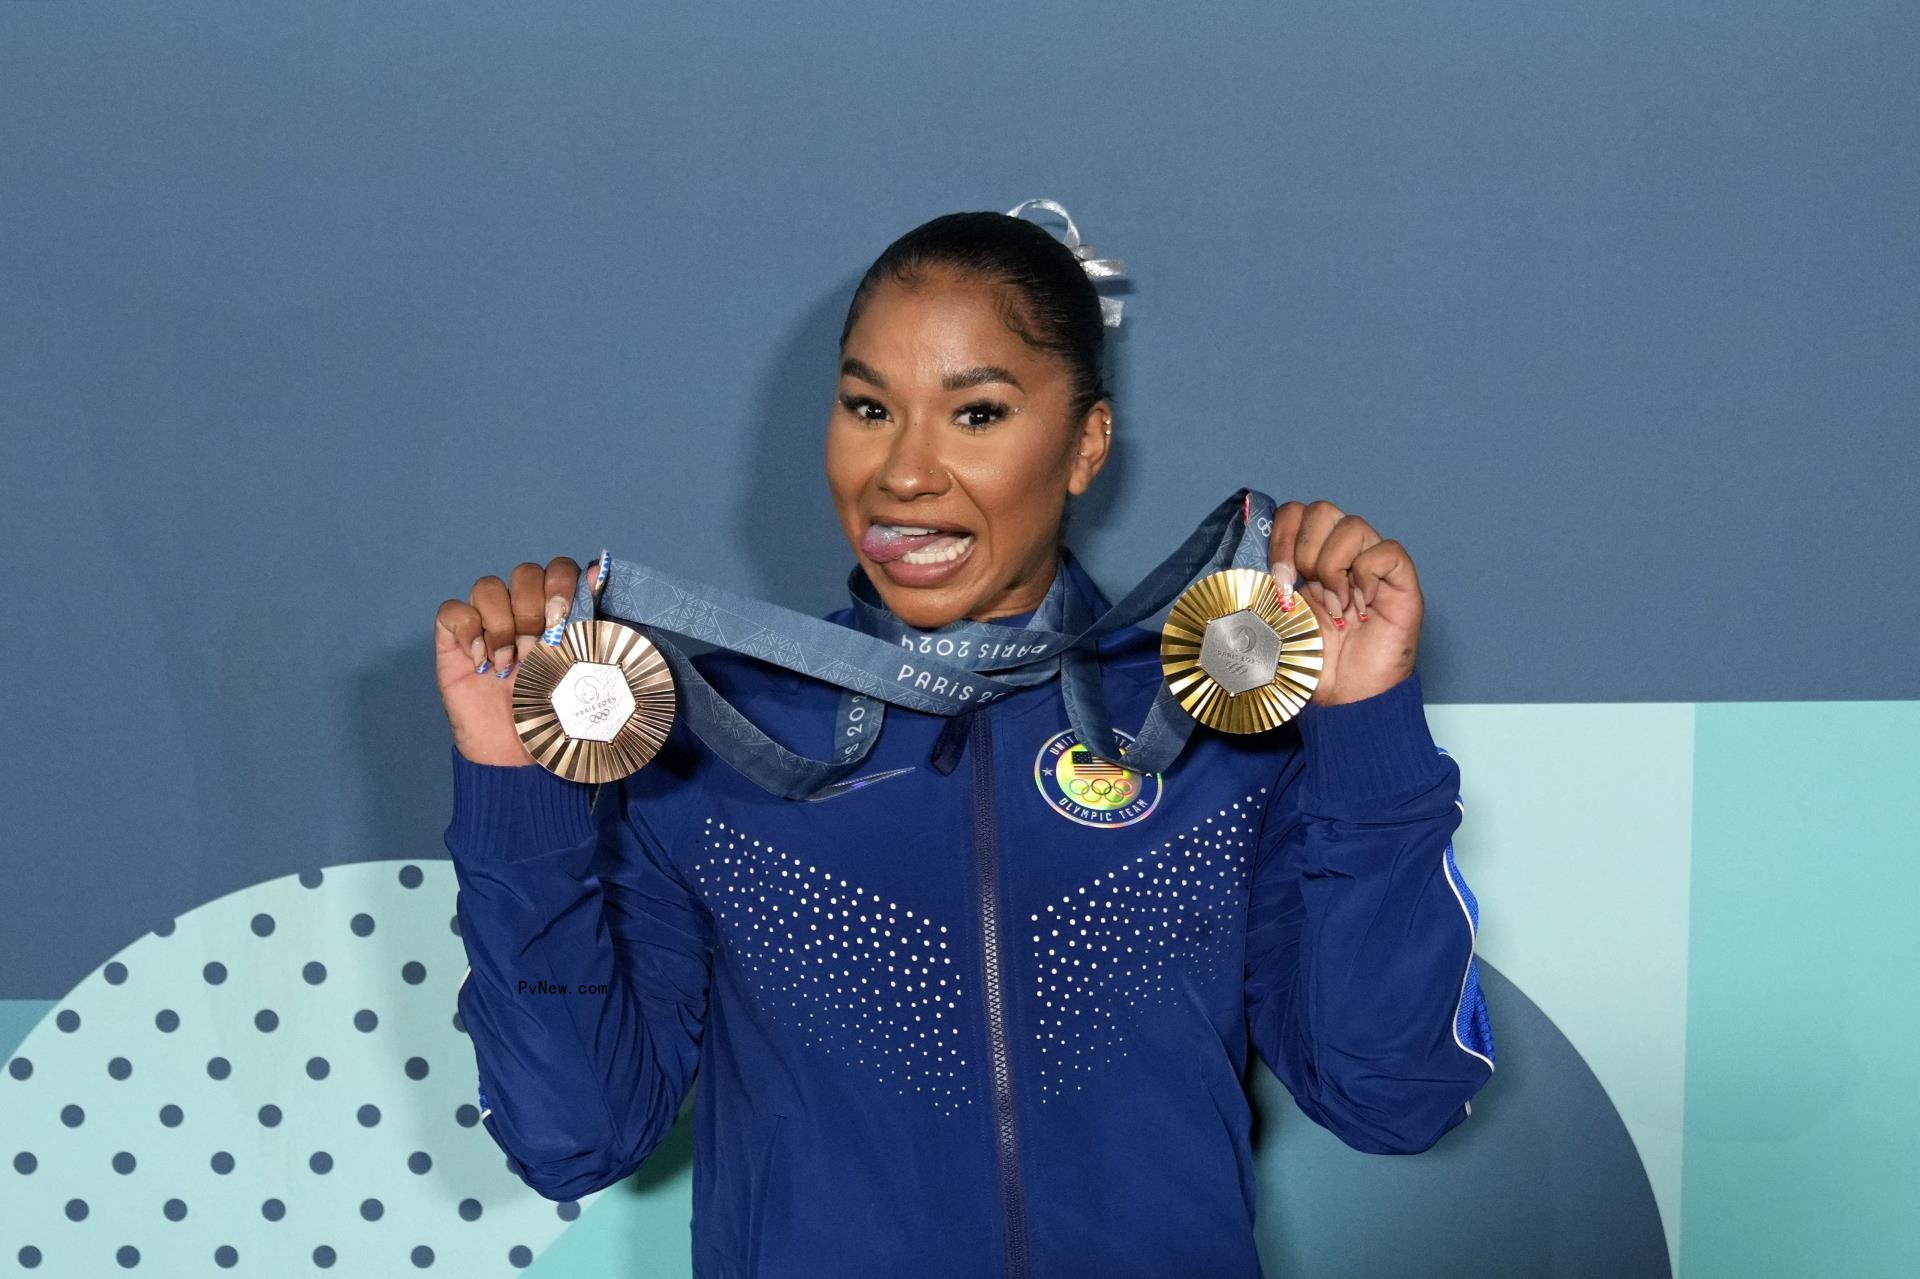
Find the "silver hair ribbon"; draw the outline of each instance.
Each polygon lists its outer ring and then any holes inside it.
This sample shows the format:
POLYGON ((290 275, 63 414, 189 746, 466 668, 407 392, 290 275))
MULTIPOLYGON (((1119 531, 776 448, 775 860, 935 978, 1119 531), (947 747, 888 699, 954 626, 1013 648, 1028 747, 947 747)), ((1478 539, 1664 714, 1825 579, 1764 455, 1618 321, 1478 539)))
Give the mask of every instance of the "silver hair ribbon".
MULTIPOLYGON (((1083 243, 1077 228, 1064 206, 1052 199, 1036 198, 1027 200, 1007 211, 1009 216, 1020 217, 1027 208, 1037 208, 1055 214, 1065 222, 1066 230, 1062 242, 1080 262, 1086 274, 1093 280, 1118 278, 1124 275, 1124 265, 1120 260, 1096 257, 1093 247, 1083 243)), ((1102 295, 1099 299, 1103 324, 1109 328, 1120 325, 1123 302, 1102 295)))

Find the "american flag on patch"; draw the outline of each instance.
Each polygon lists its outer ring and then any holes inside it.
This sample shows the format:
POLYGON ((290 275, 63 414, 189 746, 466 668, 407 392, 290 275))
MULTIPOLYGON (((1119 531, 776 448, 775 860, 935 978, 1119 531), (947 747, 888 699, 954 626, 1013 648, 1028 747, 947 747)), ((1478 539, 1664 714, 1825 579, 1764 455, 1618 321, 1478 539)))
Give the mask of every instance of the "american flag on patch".
POLYGON ((1114 780, 1126 777, 1130 770, 1093 755, 1085 745, 1074 747, 1069 753, 1069 759, 1074 775, 1094 779, 1103 778, 1114 780))

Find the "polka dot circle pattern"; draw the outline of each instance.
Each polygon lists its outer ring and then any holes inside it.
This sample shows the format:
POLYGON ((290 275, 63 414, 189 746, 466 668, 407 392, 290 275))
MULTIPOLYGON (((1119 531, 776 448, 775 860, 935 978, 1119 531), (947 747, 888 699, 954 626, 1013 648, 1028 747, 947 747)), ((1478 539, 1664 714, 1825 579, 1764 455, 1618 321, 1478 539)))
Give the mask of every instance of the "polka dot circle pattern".
POLYGON ((450 863, 358 862, 284 877, 219 898, 140 938, 89 975, 34 1028, 0 1072, 0 1130, 7 1133, 12 1160, 0 1166, 0 1258, 37 1273, 165 1275, 298 1269, 292 1258, 341 1273, 507 1275, 528 1267, 570 1220, 515 1177, 469 1103, 475 1094, 473 1049, 450 1015, 466 959, 458 934, 446 927, 456 892, 450 863))

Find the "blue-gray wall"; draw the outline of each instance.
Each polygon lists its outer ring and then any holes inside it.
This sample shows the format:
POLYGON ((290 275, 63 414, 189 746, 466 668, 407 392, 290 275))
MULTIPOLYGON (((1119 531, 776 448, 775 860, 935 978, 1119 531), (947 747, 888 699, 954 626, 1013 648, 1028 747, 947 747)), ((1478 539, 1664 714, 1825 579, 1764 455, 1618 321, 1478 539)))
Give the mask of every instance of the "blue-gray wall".
POLYGON ((1888 698, 1920 695, 1911 492, 1920 469, 1916 9, 1897 3, 1214 6, 1206 19, 1156 6, 646 6, 140 5, 8 0, 0 18, 0 504, 16 652, 0 807, 15 891, 46 902, 77 881, 115 884, 87 913, 39 912, 0 940, 0 996, 62 991, 104 951, 199 900, 289 869, 432 845, 445 816, 444 732, 428 662, 432 611, 484 571, 604 546, 818 613, 839 605, 850 557, 828 510, 818 459, 839 318, 856 275, 890 238, 934 213, 1055 195, 1134 278, 1117 347, 1120 450, 1076 522, 1078 545, 1101 581, 1126 586, 1236 484, 1346 505, 1411 547, 1433 602, 1423 658, 1435 702, 1888 698))

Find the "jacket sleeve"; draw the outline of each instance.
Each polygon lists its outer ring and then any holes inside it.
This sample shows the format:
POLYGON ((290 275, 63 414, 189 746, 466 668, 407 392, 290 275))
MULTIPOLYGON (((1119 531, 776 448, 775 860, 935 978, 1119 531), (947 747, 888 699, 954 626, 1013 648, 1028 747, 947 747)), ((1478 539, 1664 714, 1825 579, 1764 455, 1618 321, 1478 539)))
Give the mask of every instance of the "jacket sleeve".
POLYGON ((1310 705, 1296 718, 1302 741, 1269 791, 1251 875, 1245 980, 1248 1028, 1255 1047, 1304 1112, 1355 1149, 1371 1153, 1419 1153, 1471 1114, 1470 1101, 1495 1068, 1491 1029, 1474 958, 1478 906, 1455 865, 1450 837, 1461 821, 1458 768, 1429 736, 1417 673, 1375 697, 1332 707, 1310 705))
POLYGON ((704 1029, 712 933, 705 909, 668 856, 688 805, 667 794, 677 780, 657 764, 597 790, 530 764, 518 767, 474 764, 454 749, 454 814, 444 835, 458 883, 457 916, 469 963, 454 1000, 475 1050, 482 1121, 525 1182, 548 1199, 567 1202, 612 1184, 636 1170, 670 1130, 695 1072, 704 1029))

